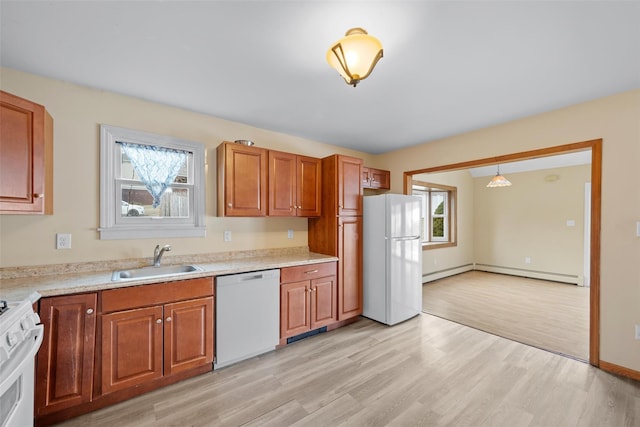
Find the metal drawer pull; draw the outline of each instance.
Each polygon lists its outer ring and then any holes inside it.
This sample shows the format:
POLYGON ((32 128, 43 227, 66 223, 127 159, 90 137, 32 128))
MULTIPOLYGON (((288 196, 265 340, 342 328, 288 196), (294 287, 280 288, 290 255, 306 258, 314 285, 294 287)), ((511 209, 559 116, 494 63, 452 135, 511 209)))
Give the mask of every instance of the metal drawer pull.
POLYGON ((305 274, 311 274, 316 273, 320 270, 314 269, 316 270, 306 271, 305 274))

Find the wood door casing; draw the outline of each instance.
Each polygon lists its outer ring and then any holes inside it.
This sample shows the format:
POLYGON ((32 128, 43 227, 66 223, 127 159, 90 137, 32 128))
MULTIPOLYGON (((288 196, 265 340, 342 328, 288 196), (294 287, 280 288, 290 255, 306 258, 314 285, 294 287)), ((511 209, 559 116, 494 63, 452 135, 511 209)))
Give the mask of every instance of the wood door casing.
POLYGON ((151 307, 129 310, 102 315, 102 394, 128 388, 163 376, 163 309, 161 305, 151 307))
POLYGON ((91 401, 94 361, 97 293, 91 293, 56 297, 44 298, 40 301, 40 317, 45 329, 43 342, 37 356, 37 376, 35 396, 36 400, 36 415, 43 415, 91 401))
POLYGON ((169 375, 201 365, 213 362, 214 346, 214 310, 213 297, 204 298, 173 303, 164 305, 164 375, 169 375))

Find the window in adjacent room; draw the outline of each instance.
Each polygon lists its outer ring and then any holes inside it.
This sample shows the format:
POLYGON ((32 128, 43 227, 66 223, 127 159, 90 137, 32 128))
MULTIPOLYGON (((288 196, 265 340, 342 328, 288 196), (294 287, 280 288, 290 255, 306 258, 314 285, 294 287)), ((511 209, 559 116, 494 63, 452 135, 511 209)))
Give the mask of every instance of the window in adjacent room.
POLYGON ((422 197, 421 237, 424 249, 446 246, 450 246, 455 244, 455 210, 457 189, 454 187, 413 180, 412 183, 412 194, 422 197))
POLYGON ((100 229, 101 239, 124 239, 162 237, 197 237, 205 235, 204 220, 204 147, 200 143, 105 125, 101 125, 101 224, 100 229))

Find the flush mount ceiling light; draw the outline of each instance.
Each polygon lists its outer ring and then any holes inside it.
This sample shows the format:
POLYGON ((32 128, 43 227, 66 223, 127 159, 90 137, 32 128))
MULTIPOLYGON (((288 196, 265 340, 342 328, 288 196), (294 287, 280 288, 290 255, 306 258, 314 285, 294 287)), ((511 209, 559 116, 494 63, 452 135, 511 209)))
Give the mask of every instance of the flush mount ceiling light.
POLYGON ((347 31, 344 37, 336 42, 327 52, 327 60, 329 64, 337 70, 344 79, 346 83, 355 87, 362 80, 367 78, 379 60, 383 55, 382 45, 379 40, 372 36, 368 35, 367 31, 361 28, 352 28, 347 31))
POLYGON ((505 187, 510 186, 513 184, 511 182, 507 180, 504 176, 500 175, 499 166, 498 164, 497 169, 497 173, 486 186, 486 187, 490 188, 505 187))

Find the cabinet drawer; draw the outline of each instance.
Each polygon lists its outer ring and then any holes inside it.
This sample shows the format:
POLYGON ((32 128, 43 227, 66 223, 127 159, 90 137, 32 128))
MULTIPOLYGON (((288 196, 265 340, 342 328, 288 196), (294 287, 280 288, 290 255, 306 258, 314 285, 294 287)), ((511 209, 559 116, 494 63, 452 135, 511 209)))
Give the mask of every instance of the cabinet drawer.
POLYGON ((104 313, 160 304, 177 301, 214 295, 213 278, 211 277, 195 279, 129 287, 108 290, 101 292, 102 310, 104 313))
POLYGON ((305 280, 309 280, 317 278, 336 275, 337 273, 337 262, 328 262, 326 263, 312 264, 300 266, 282 268, 280 275, 280 283, 287 283, 305 280))

